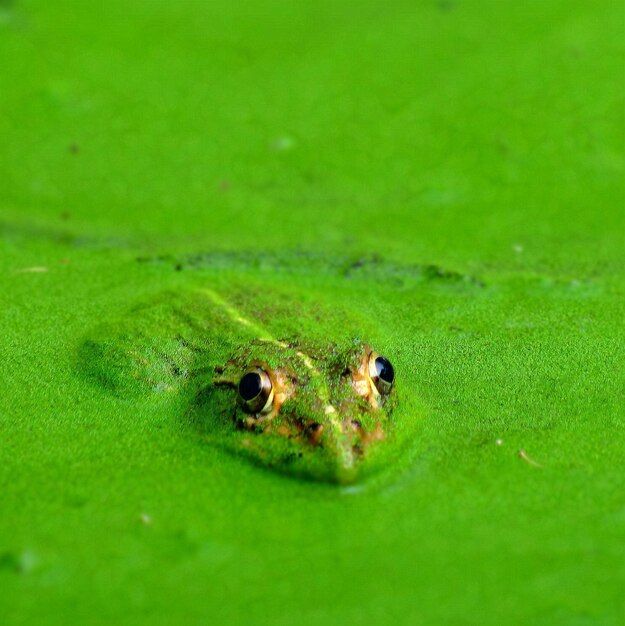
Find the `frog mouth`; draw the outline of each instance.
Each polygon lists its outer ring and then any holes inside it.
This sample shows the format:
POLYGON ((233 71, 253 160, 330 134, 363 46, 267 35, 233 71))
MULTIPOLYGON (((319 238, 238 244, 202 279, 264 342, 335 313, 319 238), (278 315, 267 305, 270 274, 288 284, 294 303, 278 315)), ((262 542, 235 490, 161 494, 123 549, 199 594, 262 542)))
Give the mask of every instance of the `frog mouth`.
POLYGON ((383 427, 378 422, 372 429, 366 430, 360 420, 354 419, 339 420, 331 417, 339 415, 335 407, 329 404, 330 410, 326 406, 324 423, 314 421, 292 420, 288 425, 283 423, 275 427, 270 423, 266 423, 262 429, 258 431, 259 423, 255 423, 250 430, 257 430, 259 436, 277 436, 288 440, 300 449, 300 454, 307 451, 310 453, 319 450, 325 458, 339 470, 348 472, 356 467, 364 458, 369 448, 385 439, 383 427))

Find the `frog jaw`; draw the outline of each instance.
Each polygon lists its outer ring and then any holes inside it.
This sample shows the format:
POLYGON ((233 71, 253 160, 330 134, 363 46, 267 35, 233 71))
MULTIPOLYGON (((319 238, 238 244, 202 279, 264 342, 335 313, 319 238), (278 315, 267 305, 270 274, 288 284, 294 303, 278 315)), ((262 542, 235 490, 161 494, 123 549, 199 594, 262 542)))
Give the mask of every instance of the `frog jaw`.
POLYGON ((306 426, 289 426, 265 420, 264 426, 248 427, 239 423, 235 438, 239 443, 230 449, 238 453, 242 453, 252 460, 281 473, 307 478, 345 484, 354 482, 361 474, 367 464, 369 450, 386 437, 380 424, 372 430, 364 432, 360 427, 350 422, 312 422, 306 426))
MULTIPOLYGON (((291 452, 305 458, 316 456, 328 467, 329 473, 345 474, 355 469, 365 457, 370 446, 384 439, 384 430, 380 419, 382 415, 372 414, 366 415, 361 412, 342 414, 331 404, 319 407, 316 412, 310 412, 308 402, 301 403, 301 398, 293 397, 285 404, 279 414, 273 416, 261 416, 237 415, 239 428, 253 434, 270 446, 270 440, 280 439, 287 443, 291 452), (366 429, 362 423, 367 423, 366 429)), ((370 413, 373 409, 367 408, 365 412, 370 413)))

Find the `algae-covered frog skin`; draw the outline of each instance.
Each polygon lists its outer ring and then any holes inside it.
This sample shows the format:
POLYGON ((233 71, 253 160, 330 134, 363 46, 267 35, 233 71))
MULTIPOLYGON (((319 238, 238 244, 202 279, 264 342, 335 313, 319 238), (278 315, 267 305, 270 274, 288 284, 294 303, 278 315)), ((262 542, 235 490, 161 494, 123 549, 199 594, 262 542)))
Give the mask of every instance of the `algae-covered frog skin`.
POLYGON ((341 329, 337 336, 326 336, 324 321, 329 314, 316 304, 309 309, 264 289, 260 300, 252 290, 228 290, 227 294, 214 288, 202 287, 175 293, 169 292, 131 309, 123 318, 104 324, 93 332, 83 344, 81 362, 99 382, 119 394, 128 395, 138 391, 181 398, 185 409, 174 403, 184 423, 192 425, 204 440, 280 472, 307 478, 346 483, 358 478, 376 451, 386 445, 393 428, 393 409, 397 401, 392 355, 382 354, 351 330, 347 320, 332 327, 341 329))

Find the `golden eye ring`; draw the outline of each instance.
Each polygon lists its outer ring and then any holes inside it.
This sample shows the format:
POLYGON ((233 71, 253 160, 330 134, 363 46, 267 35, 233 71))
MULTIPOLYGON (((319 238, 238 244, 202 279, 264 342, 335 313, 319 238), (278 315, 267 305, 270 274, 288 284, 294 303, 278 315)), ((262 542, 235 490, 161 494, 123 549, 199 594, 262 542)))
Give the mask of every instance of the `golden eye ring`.
POLYGON ((265 370, 259 367, 252 367, 241 378, 237 387, 239 401, 244 411, 250 414, 265 414, 270 412, 272 408, 274 396, 273 385, 270 377, 265 370))
POLYGON ((389 360, 373 351, 369 356, 368 369, 368 374, 373 386, 374 392, 380 395, 387 395, 391 392, 395 378, 394 369, 389 360))

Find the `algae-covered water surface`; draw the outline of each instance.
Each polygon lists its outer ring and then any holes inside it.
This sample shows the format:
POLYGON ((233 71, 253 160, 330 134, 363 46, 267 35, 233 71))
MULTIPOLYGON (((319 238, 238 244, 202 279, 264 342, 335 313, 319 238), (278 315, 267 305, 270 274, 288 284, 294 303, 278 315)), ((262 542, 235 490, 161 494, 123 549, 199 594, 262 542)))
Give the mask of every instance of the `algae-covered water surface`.
POLYGON ((7 624, 508 624, 617 626, 625 616, 624 330, 625 264, 624 8, 622 2, 318 1, 214 2, 0 0, 0 619, 7 624))

